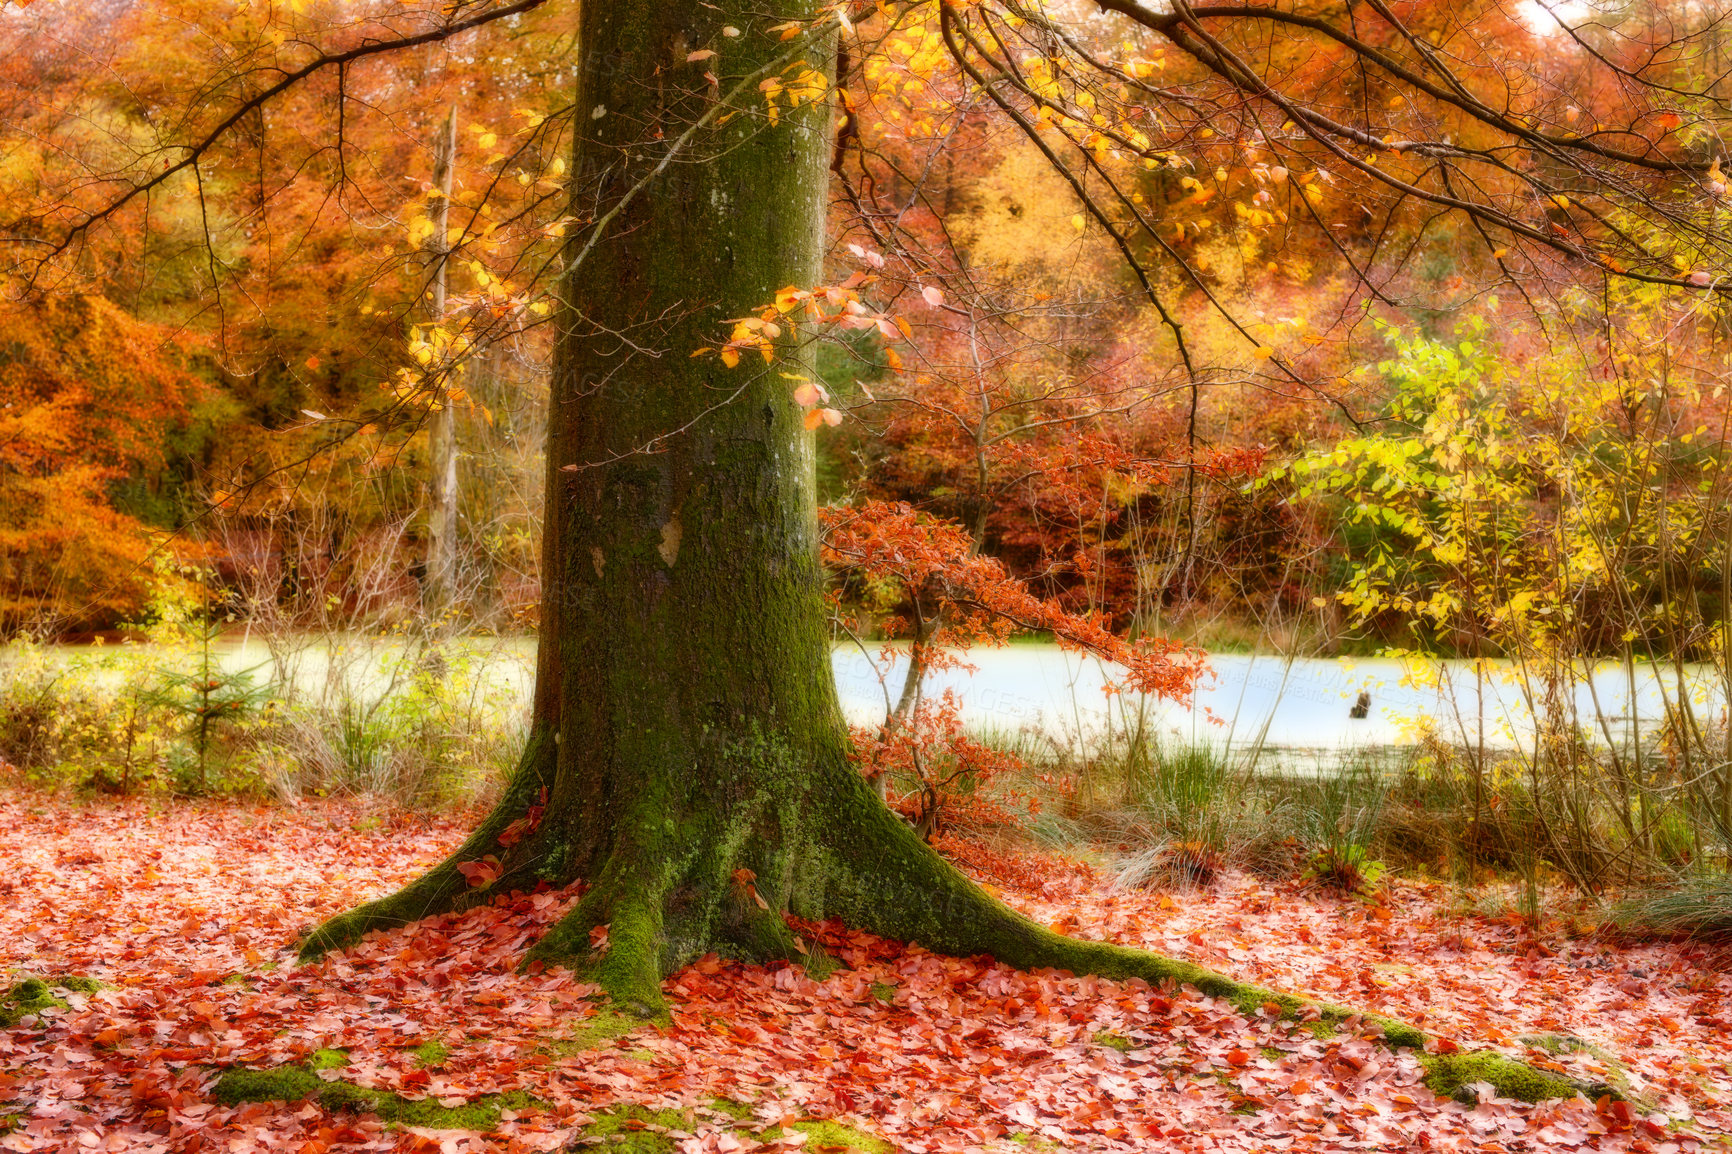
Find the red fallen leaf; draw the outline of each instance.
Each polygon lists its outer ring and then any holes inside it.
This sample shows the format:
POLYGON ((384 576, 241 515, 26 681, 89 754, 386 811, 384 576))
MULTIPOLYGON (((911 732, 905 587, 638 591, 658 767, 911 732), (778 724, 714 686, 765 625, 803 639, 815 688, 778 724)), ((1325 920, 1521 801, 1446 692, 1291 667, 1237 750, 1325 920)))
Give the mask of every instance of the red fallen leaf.
POLYGON ((477 888, 489 885, 503 875, 503 867, 495 855, 488 855, 480 860, 459 863, 456 868, 466 879, 471 888, 477 888))
POLYGON ((1450 1054, 1459 1052, 1460 1046, 1452 1040, 1445 1038, 1440 1038, 1430 1047, 1431 1051, 1438 1054, 1450 1054))
POLYGON ((1227 1060, 1229 1064, 1235 1067, 1241 1067, 1245 1066, 1250 1062, 1251 1056, 1247 1051, 1240 1049, 1236 1049, 1229 1052, 1227 1056, 1227 1060))

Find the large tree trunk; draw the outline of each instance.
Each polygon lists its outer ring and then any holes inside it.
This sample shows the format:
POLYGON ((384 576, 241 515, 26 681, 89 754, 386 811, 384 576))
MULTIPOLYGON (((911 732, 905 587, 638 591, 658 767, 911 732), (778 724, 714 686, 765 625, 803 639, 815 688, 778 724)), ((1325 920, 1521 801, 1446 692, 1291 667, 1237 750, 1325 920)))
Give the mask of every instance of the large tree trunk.
MULTIPOLYGON (((1015 916, 934 854, 853 769, 833 683, 817 562, 812 441, 783 373, 791 363, 725 368, 715 356, 691 357, 731 319, 769 303, 779 287, 819 282, 831 120, 827 105, 788 110, 771 126, 755 82, 740 113, 693 143, 630 201, 566 286, 552 397, 541 641, 532 733, 522 762, 498 807, 451 858, 400 892, 333 919, 307 939, 306 956, 351 943, 363 933, 476 902, 511 889, 588 879, 587 895, 535 948, 535 957, 580 966, 624 1004, 654 1010, 664 975, 708 951, 756 959, 799 957, 782 913, 834 917, 947 952, 991 952, 1013 963, 1094 969, 1088 949, 1015 916), (606 947, 594 948, 592 930, 606 926, 606 947)), ((784 55, 828 68, 833 44, 779 42, 741 0, 620 0, 583 6, 574 216, 602 217, 641 183, 717 91, 702 78, 707 65, 720 77, 720 92, 784 55), (687 64, 689 52, 716 48, 707 64, 687 64)))
POLYGON ((654 1011, 664 975, 709 951, 754 960, 800 956, 783 914, 832 917, 950 954, 990 953, 1014 965, 1190 981, 1223 991, 1232 984, 1193 965, 1059 936, 1011 912, 936 855, 853 768, 832 677, 816 543, 813 446, 780 361, 725 368, 715 356, 691 357, 733 319, 769 303, 779 287, 819 282, 831 127, 828 106, 808 106, 769 123, 755 82, 738 115, 692 143, 647 186, 632 194, 711 99, 784 56, 828 68, 833 44, 778 41, 744 0, 617 0, 582 7, 575 217, 596 218, 627 202, 565 289, 550 415, 542 625, 532 730, 522 762, 499 805, 451 858, 399 892, 330 920, 306 940, 303 957, 348 945, 363 935, 518 889, 587 879, 585 898, 537 944, 531 956, 583 969, 623 1004, 654 1011), (709 46, 719 55, 698 65, 687 54, 709 46))

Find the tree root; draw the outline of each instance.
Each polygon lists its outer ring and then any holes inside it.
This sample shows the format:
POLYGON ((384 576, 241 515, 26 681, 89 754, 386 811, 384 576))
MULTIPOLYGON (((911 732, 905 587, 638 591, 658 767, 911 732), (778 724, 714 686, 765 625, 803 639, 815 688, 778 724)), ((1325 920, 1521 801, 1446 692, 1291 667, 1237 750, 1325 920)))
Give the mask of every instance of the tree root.
POLYGON ((395 930, 427 917, 465 909, 514 888, 533 888, 533 855, 519 853, 525 864, 489 887, 473 887, 461 867, 510 850, 500 840, 510 826, 528 812, 550 779, 555 742, 548 731, 538 728, 531 735, 518 769, 501 800, 457 850, 426 873, 398 891, 332 917, 306 935, 299 944, 298 955, 301 962, 315 961, 329 951, 347 949, 370 932, 395 930))
POLYGON ((1023 971, 1046 968, 1119 980, 1139 978, 1152 984, 1176 983, 1228 1002, 1248 1018, 1267 1011, 1289 1020, 1312 1022, 1331 1031, 1352 1019, 1392 1048, 1412 1050, 1427 1070, 1427 1085, 1438 1093, 1463 1095, 1473 1083, 1490 1083, 1497 1095, 1535 1102, 1558 1097, 1620 1095, 1613 1086, 1572 1080, 1494 1051, 1435 1054, 1426 1049, 1438 1039, 1409 1023, 1243 982, 1191 962, 1111 944, 1066 937, 1037 924, 997 900, 940 857, 885 808, 854 804, 843 821, 832 822, 830 828, 847 831, 847 840, 832 844, 833 876, 841 881, 825 902, 830 914, 888 937, 915 942, 933 951, 959 956, 986 955, 1023 971))
MULTIPOLYGON (((702 821, 687 825, 684 842, 663 834, 673 823, 641 818, 629 827, 641 832, 612 847, 583 898, 530 949, 524 964, 565 965, 599 985, 619 1009, 644 1018, 663 1014, 662 980, 709 951, 744 961, 799 960, 822 977, 830 961, 811 954, 782 918, 783 910, 814 921, 830 918, 951 956, 987 955, 1021 970, 1054 969, 1080 975, 1186 985, 1230 1003, 1246 1017, 1267 1013, 1332 1031, 1352 1019, 1392 1048, 1414 1050, 1428 1071, 1427 1084, 1440 1093, 1459 1094, 1474 1083, 1490 1083, 1498 1095, 1533 1101, 1580 1094, 1620 1096, 1612 1086, 1574 1081, 1495 1052, 1431 1053, 1432 1035, 1405 1022, 1235 980, 1195 963, 1106 943, 1070 938, 1038 925, 992 897, 927 846, 844 761, 819 775, 822 787, 804 821, 805 836, 768 848, 755 823, 762 799, 744 805, 732 822, 702 821), (768 872, 762 883, 746 862, 768 872)), ((499 836, 528 810, 542 784, 529 756, 499 807, 451 857, 405 889, 327 921, 300 948, 303 961, 352 944, 370 930, 396 928, 430 915, 464 908, 515 886, 529 889, 543 851, 506 853, 502 873, 490 886, 472 887, 461 866, 503 850, 499 836)))

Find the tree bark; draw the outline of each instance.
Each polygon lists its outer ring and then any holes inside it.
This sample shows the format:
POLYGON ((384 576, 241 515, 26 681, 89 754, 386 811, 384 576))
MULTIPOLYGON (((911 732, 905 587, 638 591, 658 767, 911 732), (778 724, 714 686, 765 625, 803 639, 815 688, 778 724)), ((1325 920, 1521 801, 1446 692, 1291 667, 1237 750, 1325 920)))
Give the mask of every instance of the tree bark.
MULTIPOLYGON (((819 283, 831 128, 827 105, 782 109, 772 125, 754 83, 748 104, 633 197, 564 288, 551 406, 543 557, 544 597, 532 730, 522 761, 498 806, 450 858, 401 891, 330 920, 303 943, 304 958, 353 943, 362 935, 536 885, 587 881, 585 897, 533 948, 530 959, 571 965, 597 980, 618 1003, 649 1013, 660 1008, 663 977, 707 952, 758 960, 801 956, 783 915, 831 917, 953 955, 991 954, 1012 965, 1193 982, 1221 993, 1237 985, 1190 964, 1057 935, 1010 911, 942 859, 889 809, 853 767, 832 676, 817 548, 813 441, 783 373, 798 363, 790 346, 773 366, 750 360, 734 369, 692 351, 713 343, 726 321, 761 309, 782 286, 819 283)), ((714 94, 785 56, 828 70, 835 45, 815 37, 785 45, 744 0, 618 0, 583 6, 573 216, 599 219, 645 179, 714 94), (718 56, 688 65, 689 53, 713 46, 718 56)))
MULTIPOLYGON (((633 197, 565 286, 550 419, 542 626, 532 731, 523 760, 498 806, 451 858, 399 892, 333 919, 307 938, 304 957, 352 943, 362 934, 542 883, 589 882, 584 899, 535 946, 532 956, 592 974, 619 1003, 654 1012, 664 975, 709 951, 755 960, 800 956, 783 914, 832 916, 941 951, 995 954, 1014 964, 1122 971, 1106 947, 1066 940, 1011 913, 942 860, 880 800, 852 766, 831 670, 816 541, 813 444, 783 373, 798 363, 791 346, 773 367, 749 360, 734 370, 690 352, 713 342, 726 321, 763 307, 781 287, 819 282, 831 124, 828 106, 783 107, 772 125, 754 83, 748 104, 633 197), (474 866, 492 857, 498 874, 479 886, 474 866)), ((835 45, 816 36, 786 46, 741 2, 636 0, 583 6, 574 216, 599 218, 658 167, 665 149, 721 90, 784 56, 827 70, 835 45), (686 56, 712 46, 719 89, 686 56)), ((1171 963, 1144 955, 1137 972, 1175 974, 1171 963)))

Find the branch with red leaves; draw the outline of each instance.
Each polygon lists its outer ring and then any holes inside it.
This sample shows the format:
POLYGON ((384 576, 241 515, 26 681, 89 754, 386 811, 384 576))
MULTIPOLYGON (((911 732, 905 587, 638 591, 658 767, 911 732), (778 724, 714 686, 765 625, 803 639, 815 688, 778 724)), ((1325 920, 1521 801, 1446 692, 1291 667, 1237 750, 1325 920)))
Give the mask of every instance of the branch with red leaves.
MULTIPOLYGON (((929 516, 901 502, 870 501, 854 506, 821 509, 824 563, 843 577, 878 585, 889 584, 926 619, 939 618, 943 624, 926 638, 926 645, 966 647, 975 643, 1001 644, 1017 632, 1047 632, 1066 649, 1089 653, 1125 668, 1124 685, 1140 692, 1172 699, 1187 699, 1204 667, 1202 654, 1167 639, 1126 640, 1107 629, 1096 614, 1079 614, 1033 594, 996 559, 975 553, 971 536, 957 523, 929 516)), ((897 616, 881 624, 891 637, 907 633, 907 621, 897 616)))

